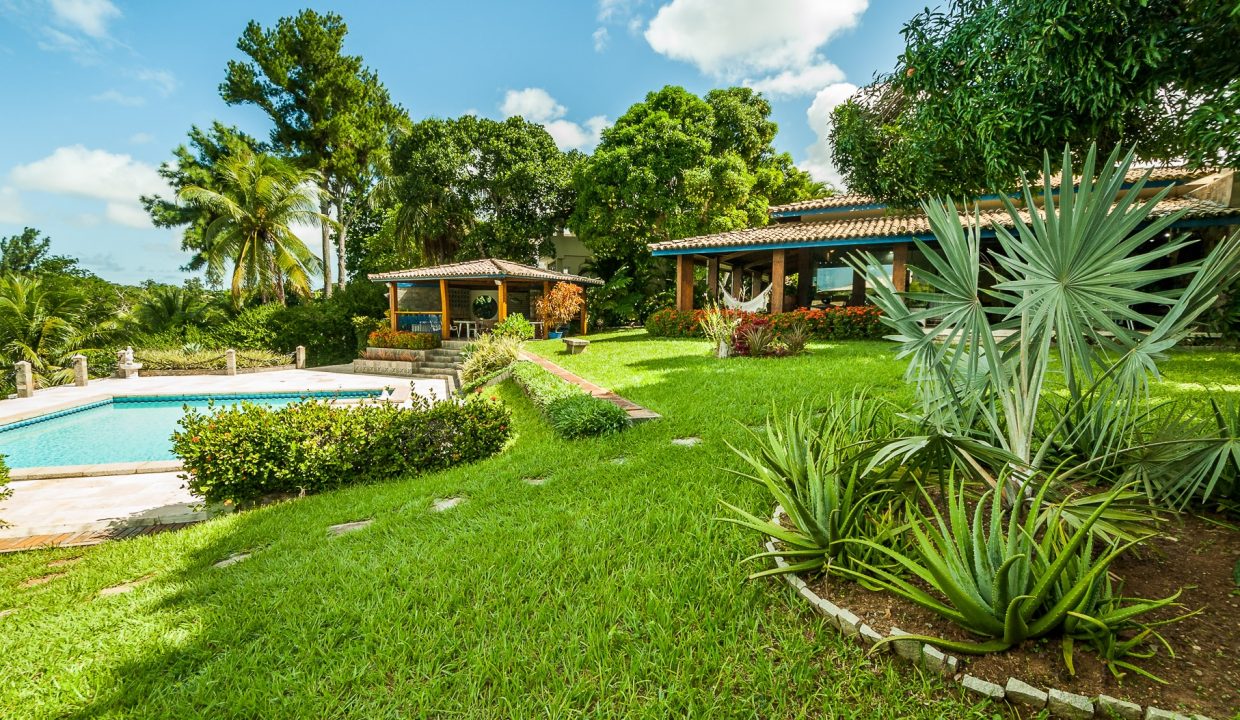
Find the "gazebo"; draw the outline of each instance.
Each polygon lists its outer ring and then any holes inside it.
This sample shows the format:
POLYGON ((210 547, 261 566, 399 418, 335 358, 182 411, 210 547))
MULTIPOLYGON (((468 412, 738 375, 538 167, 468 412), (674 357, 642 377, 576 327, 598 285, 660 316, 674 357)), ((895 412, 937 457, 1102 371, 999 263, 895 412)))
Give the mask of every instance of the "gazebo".
MULTIPOLYGON (((388 284, 389 311, 392 329, 440 334, 445 339, 450 338, 455 326, 458 335, 467 335, 494 322, 502 322, 511 313, 520 313, 531 319, 535 300, 549 291, 554 283, 563 282, 584 286, 603 285, 600 279, 568 274, 496 258, 486 258, 436 266, 369 274, 368 280, 388 284)), ((581 335, 587 332, 587 313, 583 307, 579 320, 581 335)))

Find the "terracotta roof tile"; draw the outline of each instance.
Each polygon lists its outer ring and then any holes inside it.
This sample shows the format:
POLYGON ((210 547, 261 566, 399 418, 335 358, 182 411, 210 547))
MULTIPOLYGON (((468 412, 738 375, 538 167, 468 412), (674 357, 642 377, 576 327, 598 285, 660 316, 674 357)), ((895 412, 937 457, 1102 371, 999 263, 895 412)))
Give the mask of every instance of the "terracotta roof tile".
MULTIPOLYGON (((769 207, 770 214, 801 212, 805 211, 867 205, 885 205, 871 196, 859 194, 841 194, 769 207)), ((1148 170, 1150 174, 1149 181, 1158 182, 1193 179, 1210 174, 1215 171, 1203 168, 1193 169, 1185 167, 1162 167, 1158 168, 1131 168, 1126 175, 1126 182, 1135 182, 1148 170)), ((1061 187, 1062 175, 1056 174, 1051 177, 1052 187, 1061 187)))
POLYGON ((479 278, 492 279, 508 278, 539 281, 564 281, 587 285, 603 285, 603 280, 553 271, 497 258, 487 258, 443 265, 369 274, 368 279, 379 282, 386 282, 404 280, 422 280, 479 278))
MULTIPOLYGON (((763 227, 651 244, 652 252, 771 245, 888 237, 909 236, 929 237, 930 233, 928 218, 922 212, 905 212, 896 214, 850 218, 846 215, 837 220, 810 222, 774 223, 763 227)), ((1153 215, 1160 216, 1187 209, 1186 219, 1235 216, 1240 225, 1240 208, 1231 208, 1211 201, 1186 197, 1176 197, 1163 200, 1154 208, 1153 215)), ((1007 227, 1013 226, 1008 213, 1001 208, 982 212, 983 228, 999 222, 1007 227)), ((1025 222, 1029 221, 1028 212, 1023 210, 1019 213, 1025 222)))

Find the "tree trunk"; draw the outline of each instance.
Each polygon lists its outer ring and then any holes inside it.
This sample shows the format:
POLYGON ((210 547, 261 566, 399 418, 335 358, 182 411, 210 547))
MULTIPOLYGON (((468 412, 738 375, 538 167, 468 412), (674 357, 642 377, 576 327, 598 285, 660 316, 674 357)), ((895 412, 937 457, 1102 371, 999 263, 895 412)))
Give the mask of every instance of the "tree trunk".
MULTIPOLYGON (((330 298, 332 294, 332 274, 331 265, 332 243, 329 225, 325 218, 321 223, 323 292, 325 298, 330 298)), ((320 211, 322 215, 329 216, 331 206, 326 194, 326 188, 322 188, 324 193, 320 201, 320 211)))
POLYGON ((343 292, 347 281, 346 258, 346 245, 349 223, 345 216, 344 202, 338 200, 336 204, 336 217, 339 227, 336 232, 337 242, 337 278, 338 288, 343 292))

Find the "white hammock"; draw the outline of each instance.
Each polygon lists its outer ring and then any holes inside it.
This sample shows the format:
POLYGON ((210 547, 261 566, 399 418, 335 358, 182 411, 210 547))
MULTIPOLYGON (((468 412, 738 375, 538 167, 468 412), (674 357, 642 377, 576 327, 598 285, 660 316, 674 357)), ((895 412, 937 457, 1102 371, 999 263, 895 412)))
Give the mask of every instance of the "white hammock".
POLYGON ((747 301, 742 301, 738 300, 732 296, 724 289, 720 289, 722 303, 726 308, 734 310, 739 310, 747 312, 757 312, 768 308, 770 295, 774 285, 767 285, 769 286, 756 297, 747 301))

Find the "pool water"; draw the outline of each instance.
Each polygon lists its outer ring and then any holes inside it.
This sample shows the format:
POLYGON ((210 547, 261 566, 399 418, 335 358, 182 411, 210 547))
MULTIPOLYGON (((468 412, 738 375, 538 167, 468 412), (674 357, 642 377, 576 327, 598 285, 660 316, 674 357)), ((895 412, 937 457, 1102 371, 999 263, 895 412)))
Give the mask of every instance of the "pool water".
POLYGON ((184 412, 184 407, 207 408, 213 399, 216 407, 231 405, 243 401, 272 406, 282 406, 307 398, 356 398, 377 396, 379 391, 353 391, 255 394, 251 395, 217 395, 121 397, 0 426, 0 451, 9 467, 18 468, 166 460, 173 459, 171 436, 184 412))

